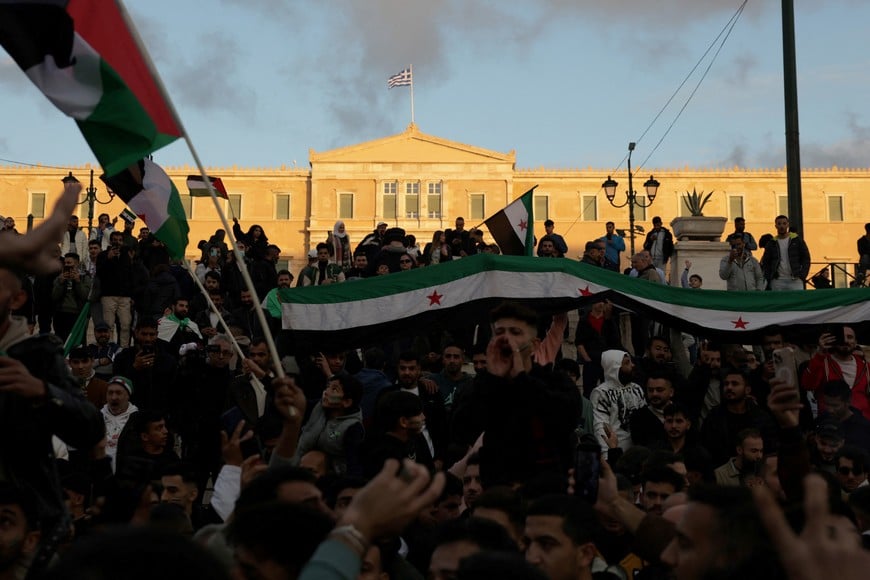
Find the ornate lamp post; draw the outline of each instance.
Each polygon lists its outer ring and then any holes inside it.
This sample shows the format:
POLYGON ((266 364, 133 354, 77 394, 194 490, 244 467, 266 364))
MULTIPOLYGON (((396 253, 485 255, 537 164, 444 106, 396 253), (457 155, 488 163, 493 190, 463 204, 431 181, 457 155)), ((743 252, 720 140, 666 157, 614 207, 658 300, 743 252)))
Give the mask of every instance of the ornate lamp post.
MULTIPOLYGON (((94 206, 96 202, 103 205, 110 203, 114 199, 114 195, 110 190, 108 193, 110 198, 106 201, 102 201, 97 198, 97 190, 94 186, 94 172, 91 168, 89 185, 86 189, 86 197, 78 205, 88 202, 88 237, 90 238, 93 228, 92 223, 94 215, 94 206)), ((68 175, 62 179, 63 184, 72 183, 77 183, 80 181, 70 171, 68 175)))
POLYGON ((644 186, 649 203, 643 204, 638 201, 636 193, 633 189, 633 179, 631 167, 631 155, 635 148, 636 143, 630 142, 628 148, 629 152, 628 159, 628 189, 625 202, 618 204, 614 203, 618 183, 609 176, 606 181, 602 184, 607 200, 613 207, 620 208, 628 206, 629 208, 630 244, 631 255, 633 256, 635 252, 635 215, 634 211, 635 205, 645 208, 650 207, 654 202, 660 183, 651 176, 644 184, 644 186))

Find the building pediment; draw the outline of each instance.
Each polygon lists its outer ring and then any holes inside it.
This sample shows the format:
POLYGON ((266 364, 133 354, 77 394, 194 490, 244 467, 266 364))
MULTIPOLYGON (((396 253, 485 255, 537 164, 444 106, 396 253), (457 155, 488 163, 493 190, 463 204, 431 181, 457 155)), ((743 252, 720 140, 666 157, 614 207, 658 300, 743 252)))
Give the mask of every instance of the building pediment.
POLYGON ((428 163, 508 163, 513 167, 515 160, 515 151, 502 153, 447 140, 420 132, 412 123, 403 133, 387 137, 319 153, 309 149, 309 160, 312 165, 319 163, 417 163, 424 159, 428 163))

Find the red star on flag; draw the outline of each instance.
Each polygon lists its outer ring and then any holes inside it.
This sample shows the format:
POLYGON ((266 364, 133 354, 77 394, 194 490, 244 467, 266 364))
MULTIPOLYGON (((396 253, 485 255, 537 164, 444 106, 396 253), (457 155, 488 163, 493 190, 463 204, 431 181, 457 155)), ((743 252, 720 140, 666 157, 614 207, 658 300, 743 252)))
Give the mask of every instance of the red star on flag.
POLYGON ((440 306, 441 304, 441 298, 444 296, 437 293, 437 290, 433 290, 433 293, 426 298, 428 298, 430 302, 429 306, 435 305, 436 304, 440 306))
POLYGON ((734 325, 735 330, 736 329, 746 329, 747 324, 750 324, 746 321, 743 321, 741 316, 740 315, 736 321, 731 321, 734 325))
POLYGON ((527 229, 528 225, 526 220, 521 220, 518 225, 519 228, 524 231, 525 230, 527 229))
POLYGON ((144 222, 146 222, 146 214, 144 213, 140 213, 142 214, 137 214, 137 217, 143 221, 144 222))
POLYGON ((589 286, 588 285, 583 289, 578 289, 582 296, 589 296, 594 295, 592 294, 594 293, 589 290, 589 286))

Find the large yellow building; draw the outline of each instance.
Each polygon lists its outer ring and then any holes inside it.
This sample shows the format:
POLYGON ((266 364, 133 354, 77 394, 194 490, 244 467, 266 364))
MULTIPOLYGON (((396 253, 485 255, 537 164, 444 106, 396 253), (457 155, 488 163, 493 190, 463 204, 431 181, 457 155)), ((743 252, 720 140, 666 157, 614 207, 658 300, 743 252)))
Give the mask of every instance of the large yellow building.
MULTIPOLYGON (((543 221, 548 218, 556 221, 556 232, 565 236, 572 258, 580 255, 586 241, 603 235, 605 221, 615 221, 618 228, 628 228, 628 210, 611 207, 600 188, 610 171, 590 168, 578 169, 517 168, 515 151, 500 153, 432 136, 411 125, 400 134, 324 152, 309 151, 310 169, 213 167, 208 174, 221 177, 230 195, 230 202, 222 201, 240 220, 243 228, 259 223, 293 270, 300 268, 309 249, 324 239, 337 220, 344 220, 354 245, 382 220, 415 234, 421 246, 430 240, 434 231, 452 227, 456 216, 465 217, 467 227, 475 226, 535 185, 535 232, 543 232, 543 221)), ((748 230, 757 238, 773 229, 774 216, 786 213, 786 169, 698 169, 685 167, 652 169, 636 180, 634 189, 643 192, 642 184, 649 172, 662 184, 650 209, 636 209, 637 224, 648 229, 653 216, 660 215, 667 225, 675 216, 688 215, 680 196, 691 189, 715 193, 704 211, 707 216, 746 217, 748 230)), ((803 169, 804 233, 818 271, 825 263, 853 263, 857 261, 856 241, 870 217, 870 169, 832 169, 803 169)), ((64 171, 37 167, 0 166, 3 197, 0 214, 15 217, 21 231, 29 213, 38 224, 60 192, 64 171)), ((188 256, 197 258, 196 241, 207 238, 221 226, 210 198, 189 198, 185 188, 186 175, 198 172, 192 167, 165 167, 181 191, 191 228, 188 256)), ((96 205, 95 213, 119 214, 124 205, 117 199, 106 205, 96 205)), ((628 175, 613 174, 620 183, 616 202, 624 201, 628 175)), ((79 179, 87 183, 89 166, 72 169, 79 179)), ((104 185, 97 180, 98 199, 108 199, 104 185)), ((81 204, 79 215, 86 219, 88 204, 81 204)))

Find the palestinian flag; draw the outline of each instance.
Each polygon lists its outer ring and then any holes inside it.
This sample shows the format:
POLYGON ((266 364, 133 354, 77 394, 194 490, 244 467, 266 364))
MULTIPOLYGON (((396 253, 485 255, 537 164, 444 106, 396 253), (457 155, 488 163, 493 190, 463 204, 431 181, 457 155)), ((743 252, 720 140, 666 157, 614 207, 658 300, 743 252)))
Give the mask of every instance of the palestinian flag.
POLYGON ((97 159, 108 175, 114 175, 180 137, 182 130, 152 73, 148 63, 124 17, 123 10, 116 0, 0 0, 0 43, 15 62, 57 108, 75 120, 97 159))
MULTIPOLYGON (((205 197, 210 196, 208 185, 201 175, 189 175, 187 178, 187 186, 189 190, 189 194, 194 197, 205 197)), ((208 179, 211 183, 216 195, 224 199, 228 199, 228 194, 220 178, 208 176, 208 179)))
POLYGON ((527 256, 532 256, 534 248, 533 218, 533 193, 535 186, 503 209, 489 218, 484 222, 495 241, 504 255, 527 256))
POLYGON ((122 199, 139 218, 143 220, 156 238, 165 244, 169 253, 172 258, 183 258, 188 241, 189 228, 178 191, 166 173, 156 164, 146 158, 139 161, 118 174, 111 176, 104 175, 100 177, 112 191, 122 199))
POLYGON ((518 300, 543 313, 564 312, 590 302, 606 299, 623 308, 678 329, 708 338, 747 344, 758 338, 759 331, 775 325, 798 327, 842 323, 860 323, 870 320, 870 288, 780 292, 735 292, 685 289, 652 283, 567 259, 543 259, 481 254, 435 266, 335 285, 280 290, 283 309, 283 326, 294 330, 298 342, 341 344, 350 347, 384 342, 395 336, 413 336, 432 329, 488 322, 487 311, 505 300, 518 300))

